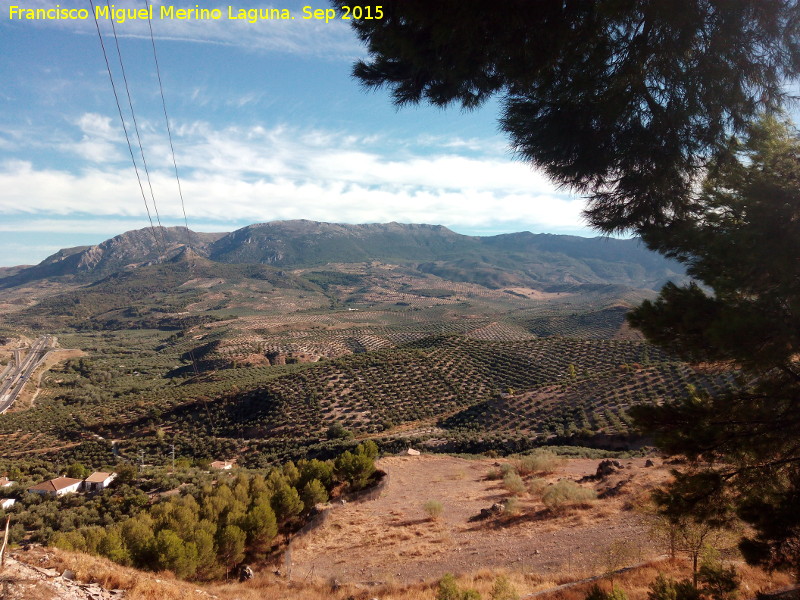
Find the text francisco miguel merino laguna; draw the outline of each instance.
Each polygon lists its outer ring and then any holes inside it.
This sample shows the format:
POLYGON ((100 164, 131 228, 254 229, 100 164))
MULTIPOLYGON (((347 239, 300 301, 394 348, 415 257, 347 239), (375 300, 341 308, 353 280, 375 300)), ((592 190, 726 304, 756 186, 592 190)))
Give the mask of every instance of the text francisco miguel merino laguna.
MULTIPOLYGON (((139 9, 128 9, 118 8, 113 5, 107 6, 96 6, 93 18, 111 20, 121 24, 128 20, 172 19, 177 20, 218 20, 222 19, 241 20, 253 23, 262 20, 291 20, 295 18, 289 9, 270 8, 254 9, 240 9, 230 5, 223 9, 215 9, 200 8, 198 4, 193 8, 177 8, 167 5, 159 6, 156 13, 152 5, 139 9)), ((42 8, 30 9, 13 5, 9 7, 9 20, 84 20, 90 18, 91 13, 88 9, 64 8, 57 4, 48 10, 42 8)), ((354 18, 379 19, 383 17, 381 7, 343 7, 342 12, 332 8, 316 9, 305 5, 302 9, 302 20, 315 19, 327 22, 338 18, 345 19, 354 18)))

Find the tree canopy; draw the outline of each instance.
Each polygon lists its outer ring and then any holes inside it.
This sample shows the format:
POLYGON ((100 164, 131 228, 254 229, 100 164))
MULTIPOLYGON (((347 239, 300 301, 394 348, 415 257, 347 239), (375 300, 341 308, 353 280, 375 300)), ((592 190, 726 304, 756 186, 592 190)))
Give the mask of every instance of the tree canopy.
MULTIPOLYGON (((784 84, 800 74, 800 7, 797 0, 676 0, 668 2, 639 0, 507 0, 488 6, 475 0, 381 0, 383 18, 351 22, 369 52, 369 59, 356 63, 353 73, 368 88, 389 87, 397 105, 426 102, 439 106, 458 104, 470 110, 497 93, 502 99, 501 125, 521 157, 544 170, 555 182, 588 195, 587 217, 596 228, 609 232, 663 225, 686 213, 691 192, 709 158, 761 111, 777 108, 785 99, 784 84)), ((332 1, 341 8, 345 0, 332 1)))
POLYGON ((703 188, 691 206, 689 216, 652 235, 650 244, 687 265, 687 272, 702 283, 679 287, 669 283, 654 302, 646 301, 629 314, 629 321, 652 341, 691 361, 739 369, 740 390, 733 394, 713 396, 698 391, 688 400, 663 406, 637 407, 631 413, 669 452, 687 454, 696 470, 678 479, 666 504, 670 510, 691 511, 705 519, 719 519, 728 498, 741 516, 755 527, 755 533, 741 547, 751 561, 795 571, 800 578, 800 389, 800 138, 790 126, 774 118, 765 118, 751 127, 744 142, 731 141, 730 151, 713 162, 703 188))

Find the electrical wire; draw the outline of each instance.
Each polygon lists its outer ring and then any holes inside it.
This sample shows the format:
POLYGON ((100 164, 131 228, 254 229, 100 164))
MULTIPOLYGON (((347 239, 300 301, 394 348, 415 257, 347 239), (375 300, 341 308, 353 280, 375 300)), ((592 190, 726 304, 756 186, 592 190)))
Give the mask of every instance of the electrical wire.
POLYGON ((188 220, 186 214, 184 198, 177 165, 167 110, 161 75, 158 61, 151 19, 149 18, 150 10, 150 6, 148 0, 144 0, 145 7, 148 9, 148 23, 150 32, 150 36, 159 88, 161 96, 163 112, 165 119, 174 170, 181 202, 181 206, 187 231, 187 237, 189 234, 188 220))
MULTIPOLYGON (((122 76, 124 83, 131 115, 143 165, 150 192, 152 202, 161 235, 162 252, 166 254, 166 242, 164 233, 164 229, 161 223, 150 175, 143 148, 140 132, 133 105, 118 39, 113 19, 111 19, 111 25, 117 52, 122 76)), ((107 8, 111 11, 109 0, 106 0, 107 8)))
POLYGON ((104 58, 107 69, 120 119, 125 136, 141 194, 146 210, 152 233, 156 244, 159 242, 154 225, 137 164, 135 159, 131 142, 127 127, 123 115, 118 95, 114 81, 103 39, 101 34, 93 0, 89 0, 104 58))

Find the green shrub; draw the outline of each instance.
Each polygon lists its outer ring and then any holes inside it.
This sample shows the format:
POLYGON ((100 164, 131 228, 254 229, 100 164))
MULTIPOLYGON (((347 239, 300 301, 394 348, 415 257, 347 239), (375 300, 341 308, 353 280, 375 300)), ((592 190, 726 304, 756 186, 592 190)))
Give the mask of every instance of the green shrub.
POLYGON ((480 595, 475 589, 460 590, 454 576, 448 573, 443 576, 439 583, 437 591, 436 600, 482 600, 480 595))
POLYGON ((335 439, 342 439, 344 440, 353 438, 353 434, 340 423, 336 422, 331 425, 328 429, 326 433, 327 438, 332 440, 335 439))
POLYGON ((627 595, 622 589, 615 586, 614 585, 610 591, 603 590, 599 585, 594 583, 585 596, 585 600, 627 600, 627 595))
POLYGON ((529 482, 528 486, 528 490, 530 494, 536 497, 541 497, 547 489, 548 485, 547 481, 541 478, 534 478, 529 482))
POLYGON ((443 506, 441 502, 434 500, 429 500, 424 504, 423 508, 426 513, 430 519, 434 520, 438 519, 442 516, 443 512, 443 506))
POLYGON ((542 496, 542 500, 546 507, 554 512, 559 512, 571 507, 586 504, 596 499, 597 495, 595 491, 582 487, 574 482, 569 480, 561 480, 557 483, 549 487, 542 496))
POLYGON ((741 579, 734 565, 727 567, 718 561, 713 561, 709 562, 705 562, 698 571, 698 581, 702 586, 704 595, 710 596, 714 600, 734 600, 738 595, 738 591, 741 583, 741 579))
POLYGON ((515 464, 518 471, 521 475, 538 474, 547 474, 551 473, 564 464, 564 459, 553 452, 549 450, 539 450, 531 454, 524 456, 518 459, 515 464))
POLYGON ((661 572, 656 579, 650 584, 648 594, 648 600, 700 600, 700 593, 690 580, 677 581, 671 578, 666 577, 661 572))
POLYGON ((461 594, 454 576, 448 573, 443 576, 439 582, 436 596, 436 600, 461 600, 461 594))
POLYGON ((510 471, 503 477, 503 485, 506 490, 513 494, 518 495, 525 493, 526 487, 524 482, 518 473, 510 471))
POLYGON ((495 580, 490 596, 490 600, 519 600, 519 594, 509 580, 507 576, 503 575, 499 575, 495 580))
POLYGON ((509 515, 514 516, 518 515, 521 511, 519 504, 519 500, 515 497, 511 497, 503 500, 504 509, 504 513, 509 515))

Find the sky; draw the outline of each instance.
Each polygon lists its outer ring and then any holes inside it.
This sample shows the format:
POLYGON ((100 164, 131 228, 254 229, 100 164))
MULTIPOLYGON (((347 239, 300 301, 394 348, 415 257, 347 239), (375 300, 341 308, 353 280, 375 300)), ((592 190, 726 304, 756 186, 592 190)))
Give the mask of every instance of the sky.
MULTIPOLYGON (((143 185, 139 188, 93 18, 28 20, 10 9, 89 9, 89 1, 0 0, 0 266, 35 264, 61 248, 97 243, 122 232, 149 226, 148 209, 154 222, 169 226, 185 224, 195 231, 231 231, 252 223, 297 218, 344 223, 401 222, 443 224, 462 234, 479 235, 524 231, 595 235, 581 219, 583 200, 553 186, 545 177, 515 157, 497 123, 498 106, 494 101, 473 112, 424 106, 395 109, 387 91, 365 91, 350 75, 354 61, 367 55, 345 20, 304 19, 303 7, 329 9, 326 0, 272 4, 234 4, 234 10, 268 6, 289 10, 294 20, 229 19, 227 3, 155 4, 152 25, 183 199, 182 207, 172 159, 147 20, 100 20, 100 28, 143 185), (160 18, 160 8, 221 8, 220 20, 160 18), (112 30, 114 24, 150 179, 144 173, 112 30)), ((144 8, 144 1, 115 3, 114 8, 144 8)))

